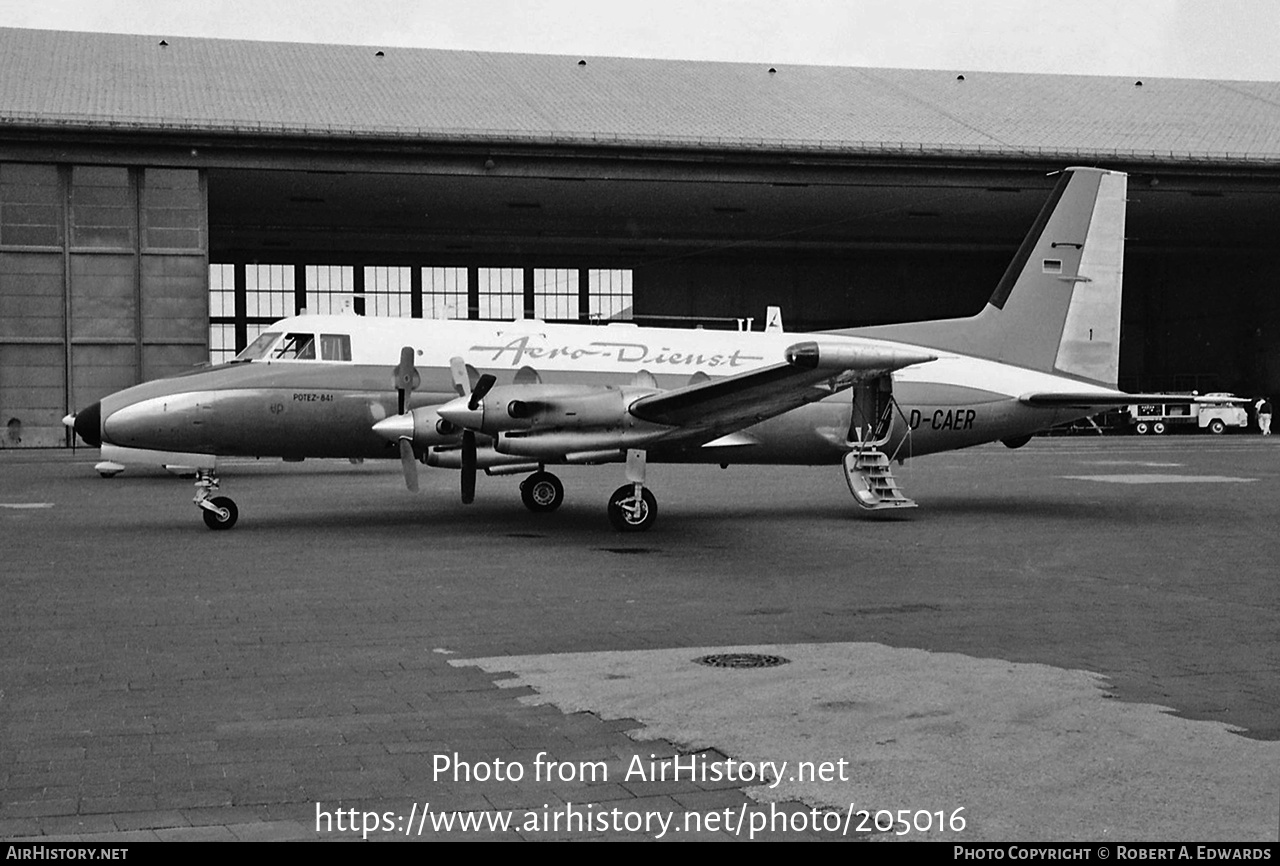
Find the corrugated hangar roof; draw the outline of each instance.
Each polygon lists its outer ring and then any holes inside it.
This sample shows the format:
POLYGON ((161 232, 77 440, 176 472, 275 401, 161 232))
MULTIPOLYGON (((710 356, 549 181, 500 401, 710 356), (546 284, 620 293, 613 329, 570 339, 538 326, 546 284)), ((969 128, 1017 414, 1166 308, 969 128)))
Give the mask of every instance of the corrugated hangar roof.
POLYGON ((1053 75, 803 66, 513 54, 64 32, 0 28, 0 127, 122 129, 144 132, 191 131, 301 137, 559 143, 676 148, 936 155, 954 153, 1026 157, 1118 157, 1234 164, 1280 164, 1280 83, 1053 75))

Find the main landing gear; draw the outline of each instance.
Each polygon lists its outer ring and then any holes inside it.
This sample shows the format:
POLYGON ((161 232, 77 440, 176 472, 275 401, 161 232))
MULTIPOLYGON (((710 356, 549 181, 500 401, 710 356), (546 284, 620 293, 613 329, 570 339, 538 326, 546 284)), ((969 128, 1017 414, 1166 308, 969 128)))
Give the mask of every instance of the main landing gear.
POLYGON ((615 529, 622 532, 635 532, 647 530, 656 519, 657 511, 656 499, 652 493, 638 484, 626 484, 616 490, 608 501, 608 517, 615 529), (635 491, 639 488, 639 494, 635 491))
POLYGON ((201 509, 203 519, 207 527, 212 530, 224 530, 232 528, 238 519, 238 509, 233 500, 227 497, 213 495, 218 491, 218 480, 214 470, 198 469, 196 475, 194 503, 201 509))
POLYGON ((519 485, 523 503, 532 513, 549 513, 559 508, 564 498, 564 486, 555 474, 544 471, 538 471, 527 478, 519 485))
POLYGON ((607 510, 609 520, 616 530, 624 532, 644 531, 650 528, 657 516, 657 505, 655 496, 644 487, 646 463, 646 451, 633 449, 627 451, 626 474, 629 483, 617 489, 609 499, 607 510))
MULTIPOLYGON (((617 489, 608 500, 607 515, 614 528, 622 532, 635 532, 649 529, 658 515, 656 497, 644 486, 646 455, 645 451, 632 449, 627 452, 626 473, 628 483, 617 489)), ((559 508, 564 499, 564 487, 558 477, 544 470, 538 470, 520 483, 521 498, 526 508, 535 513, 549 513, 559 508)))

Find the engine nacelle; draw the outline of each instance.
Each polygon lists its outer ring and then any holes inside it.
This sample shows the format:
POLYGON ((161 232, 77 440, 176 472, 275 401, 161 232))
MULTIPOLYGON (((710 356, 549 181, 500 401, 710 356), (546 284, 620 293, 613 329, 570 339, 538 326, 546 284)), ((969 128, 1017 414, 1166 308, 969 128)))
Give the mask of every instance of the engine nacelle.
POLYGON ((627 449, 645 448, 668 431, 640 421, 636 429, 602 428, 579 430, 562 429, 543 432, 510 431, 498 435, 494 448, 505 454, 549 461, 582 462, 607 462, 610 454, 616 455, 627 449))
POLYGON ((439 416, 451 424, 492 435, 509 431, 560 430, 580 430, 586 428, 628 428, 637 422, 628 412, 629 406, 640 398, 655 393, 656 389, 611 386, 552 385, 514 385, 493 387, 474 410, 469 407, 467 398, 460 398, 437 408, 439 416))
POLYGON ((424 449, 434 445, 454 444, 460 441, 462 431, 460 427, 440 417, 436 407, 422 407, 401 415, 395 415, 382 420, 373 425, 373 430, 391 442, 407 438, 416 449, 424 449))

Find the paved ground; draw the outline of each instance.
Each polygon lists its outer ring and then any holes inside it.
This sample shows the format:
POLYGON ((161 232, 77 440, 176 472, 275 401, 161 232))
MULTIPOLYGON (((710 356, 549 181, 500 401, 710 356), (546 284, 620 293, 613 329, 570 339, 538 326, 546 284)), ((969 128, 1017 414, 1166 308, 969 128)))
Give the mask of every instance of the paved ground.
MULTIPOLYGON (((689 745, 722 750, 706 760, 727 761, 740 730, 685 739, 676 725, 666 740, 643 739, 644 705, 632 720, 610 718, 608 705, 576 707, 500 670, 492 659, 540 656, 742 646, 865 645, 1101 675, 1107 694, 1129 705, 1160 704, 1200 732, 1234 725, 1242 748, 1272 749, 1280 734, 1280 644, 1276 635, 1280 443, 1251 436, 1038 440, 1015 452, 996 446, 913 461, 898 476, 922 507, 905 519, 859 520, 837 469, 650 468, 661 514, 652 533, 622 536, 609 529, 602 506, 622 474, 615 468, 565 470, 568 501, 556 515, 532 516, 519 506, 513 479, 481 479, 477 505, 458 505, 452 473, 423 470, 423 495, 404 492, 397 465, 239 463, 223 470, 223 493, 237 499, 241 524, 229 533, 208 532, 190 502, 191 484, 157 471, 132 471, 108 481, 93 473, 96 452, 0 452, 0 726, 0 836, 83 840, 359 838, 335 825, 376 823, 369 839, 435 838, 423 810, 517 818, 508 831, 461 834, 489 838, 653 838, 661 816, 699 815, 701 836, 734 837, 734 822, 773 818, 772 838, 825 838, 839 834, 778 829, 825 819, 806 801, 756 802, 743 781, 626 779, 633 760, 670 757, 689 745), (534 780, 540 751, 581 775, 602 761, 596 780, 534 780), (476 774, 525 771, 521 781, 453 778, 453 753, 476 774), (526 827, 588 806, 575 825, 526 827), (316 833, 318 809, 336 828, 316 833)), ((801 740, 810 734, 784 691, 741 727, 767 723, 801 740)), ((1185 839, 1220 838, 1227 828, 1196 824, 1190 803, 1185 839)), ((1280 805, 1274 785, 1254 798, 1273 807, 1264 838, 1275 839, 1280 805)), ((1068 755, 1041 772, 1085 779, 1068 755)))

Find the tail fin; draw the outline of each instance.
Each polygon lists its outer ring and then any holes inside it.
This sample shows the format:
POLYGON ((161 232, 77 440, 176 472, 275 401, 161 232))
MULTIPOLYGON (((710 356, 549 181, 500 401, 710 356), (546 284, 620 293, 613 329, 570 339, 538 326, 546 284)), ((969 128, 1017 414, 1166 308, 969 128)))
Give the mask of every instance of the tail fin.
POLYGON ((1065 171, 982 313, 968 318, 854 329, 843 332, 938 348, 1115 387, 1118 368, 1127 175, 1094 168, 1070 168, 1065 171))

